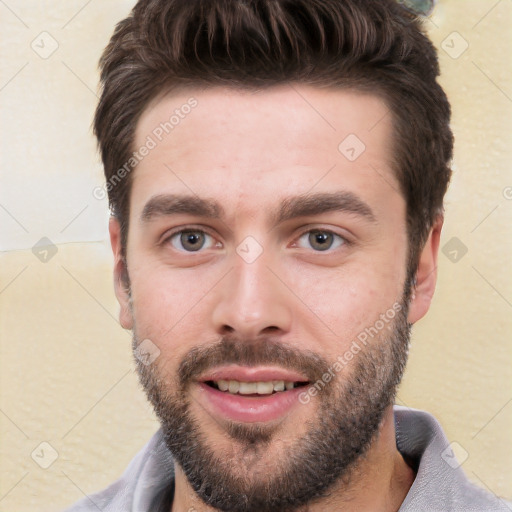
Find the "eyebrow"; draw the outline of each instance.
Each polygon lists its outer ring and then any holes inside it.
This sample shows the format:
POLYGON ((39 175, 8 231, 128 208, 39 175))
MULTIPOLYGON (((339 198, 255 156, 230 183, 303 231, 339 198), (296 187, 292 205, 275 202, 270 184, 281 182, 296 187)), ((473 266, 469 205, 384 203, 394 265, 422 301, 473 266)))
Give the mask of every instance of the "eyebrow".
POLYGON ((277 214, 274 218, 274 223, 278 224, 288 220, 303 216, 312 216, 335 211, 354 214, 364 218, 372 222, 376 222, 376 218, 369 205, 357 197, 354 193, 346 191, 337 191, 339 192, 308 194, 300 195, 284 199, 277 214))
MULTIPOLYGON (((376 218, 369 205, 357 197, 354 193, 346 191, 340 191, 326 193, 306 194, 290 197, 283 199, 277 212, 271 216, 274 225, 299 217, 320 215, 324 213, 336 211, 353 214, 375 223, 376 218)), ((158 217, 179 214, 186 214, 215 219, 221 219, 225 217, 225 212, 221 205, 214 200, 188 195, 165 194, 152 197, 144 206, 141 216, 141 221, 148 222, 158 217)))
POLYGON ((141 214, 141 221, 148 222, 157 217, 174 215, 175 214, 188 214, 217 219, 224 216, 224 209, 216 202, 209 199, 205 199, 190 195, 181 195, 168 194, 164 195, 157 195, 151 198, 146 204, 141 214))

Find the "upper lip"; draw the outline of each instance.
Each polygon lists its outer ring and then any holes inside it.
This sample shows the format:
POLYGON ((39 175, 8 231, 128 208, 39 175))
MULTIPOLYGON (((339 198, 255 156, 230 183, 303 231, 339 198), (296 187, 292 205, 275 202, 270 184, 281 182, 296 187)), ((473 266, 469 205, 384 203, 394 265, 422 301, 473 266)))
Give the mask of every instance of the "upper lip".
POLYGON ((269 366, 247 367, 248 366, 228 365, 230 366, 218 367, 210 370, 201 376, 198 380, 204 382, 208 381, 229 380, 248 382, 262 382, 275 381, 298 382, 308 382, 308 379, 299 373, 291 370, 269 366))

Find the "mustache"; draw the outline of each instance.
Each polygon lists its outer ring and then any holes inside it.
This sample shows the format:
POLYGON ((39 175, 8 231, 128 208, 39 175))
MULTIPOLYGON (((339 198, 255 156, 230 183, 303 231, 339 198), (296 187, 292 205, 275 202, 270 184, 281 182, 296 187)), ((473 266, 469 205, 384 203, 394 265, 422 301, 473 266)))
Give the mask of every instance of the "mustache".
POLYGON ((227 336, 223 336, 220 341, 208 346, 195 347, 189 351, 180 364, 178 371, 179 384, 184 388, 193 381, 198 379, 205 371, 221 365, 235 364, 252 367, 260 365, 275 366, 299 372, 305 376, 311 382, 316 382, 329 368, 328 362, 321 356, 310 350, 299 350, 286 342, 270 337, 247 340, 227 336))

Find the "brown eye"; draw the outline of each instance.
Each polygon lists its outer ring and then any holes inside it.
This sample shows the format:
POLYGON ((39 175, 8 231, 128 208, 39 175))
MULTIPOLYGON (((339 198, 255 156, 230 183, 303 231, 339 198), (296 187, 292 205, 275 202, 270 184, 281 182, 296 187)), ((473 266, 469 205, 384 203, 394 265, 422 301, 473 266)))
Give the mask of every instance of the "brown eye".
POLYGON ((317 251, 325 251, 337 248, 346 243, 345 239, 339 235, 330 231, 325 230, 315 229, 307 232, 302 235, 299 240, 304 240, 307 245, 317 251))
POLYGON ((211 236, 200 230, 183 230, 171 236, 170 239, 172 246, 179 251, 192 252, 196 252, 203 248, 208 240, 212 238, 211 236))
POLYGON ((314 249, 322 251, 330 248, 333 242, 333 238, 332 233, 323 232, 319 231, 312 231, 309 235, 309 243, 314 249))

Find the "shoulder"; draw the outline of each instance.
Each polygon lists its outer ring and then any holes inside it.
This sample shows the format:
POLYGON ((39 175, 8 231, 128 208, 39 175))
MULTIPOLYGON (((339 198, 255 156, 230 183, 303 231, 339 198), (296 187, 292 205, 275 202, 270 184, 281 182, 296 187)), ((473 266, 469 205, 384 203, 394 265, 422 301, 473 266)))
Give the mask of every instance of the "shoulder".
POLYGON ((401 507, 398 512, 510 512, 512 508, 509 502, 471 483, 465 474, 457 457, 439 422, 430 413, 404 407, 394 406, 397 447, 407 461, 413 461, 417 475, 401 507))
POLYGON ((68 508, 63 512, 95 512, 99 510, 106 512, 125 510, 149 510, 153 499, 174 480, 174 463, 166 447, 160 429, 134 458, 119 479, 103 490, 85 497, 68 508))

